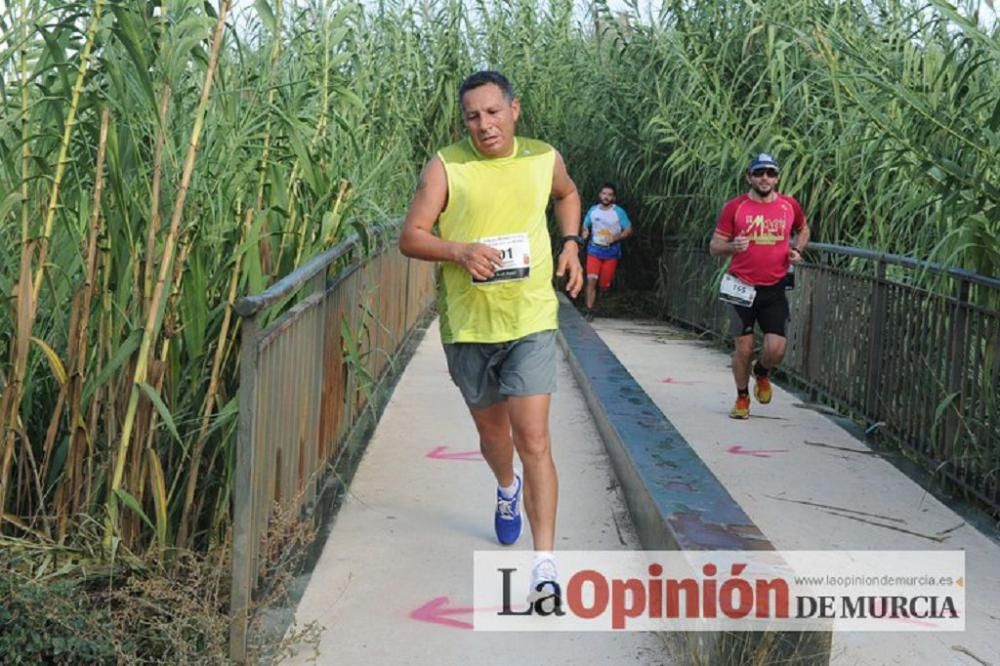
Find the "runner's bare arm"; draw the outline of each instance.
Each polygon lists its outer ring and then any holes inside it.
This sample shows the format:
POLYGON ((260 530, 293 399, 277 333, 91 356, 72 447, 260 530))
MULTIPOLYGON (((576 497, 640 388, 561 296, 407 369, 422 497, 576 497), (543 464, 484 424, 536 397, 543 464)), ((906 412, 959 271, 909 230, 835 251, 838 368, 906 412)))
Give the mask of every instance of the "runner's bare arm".
POLYGON ((715 231, 709 245, 709 251, 712 256, 730 256, 746 250, 749 245, 749 239, 745 236, 739 236, 732 238, 715 231))
MULTIPOLYGON (((556 152, 552 186, 551 190, 554 201, 554 211, 562 236, 575 236, 579 234, 581 209, 580 197, 575 185, 569 175, 561 154, 556 152)), ((575 241, 567 240, 563 244, 557 260, 556 276, 561 278, 568 273, 566 291, 575 299, 583 285, 583 271, 579 261, 579 247, 575 241)))
POLYGON ((613 240, 613 242, 618 242, 630 237, 633 233, 633 228, 634 227, 630 226, 625 229, 617 235, 613 240))
POLYGON ((802 253, 808 244, 810 237, 810 229, 807 223, 803 223, 803 225, 798 231, 795 236, 795 240, 790 249, 789 261, 793 264, 799 264, 802 260, 802 253))
POLYGON ((404 222, 399 242, 400 251, 406 256, 431 261, 449 261, 461 266, 478 280, 492 277, 501 260, 500 251, 482 243, 463 243, 442 239, 433 233, 433 226, 446 206, 448 197, 447 178, 443 164, 438 157, 433 157, 424 168, 404 222))

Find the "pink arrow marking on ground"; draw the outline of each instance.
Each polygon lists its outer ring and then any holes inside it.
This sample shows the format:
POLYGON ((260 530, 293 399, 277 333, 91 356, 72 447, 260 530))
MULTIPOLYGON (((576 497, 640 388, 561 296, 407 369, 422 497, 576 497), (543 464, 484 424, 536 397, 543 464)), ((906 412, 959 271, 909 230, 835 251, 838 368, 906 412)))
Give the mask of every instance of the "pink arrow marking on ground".
POLYGON ((743 449, 743 447, 739 445, 733 445, 727 449, 727 452, 736 455, 745 455, 755 457, 770 458, 772 454, 790 452, 786 449, 776 450, 761 450, 743 449))
POLYGON ((460 461, 484 461, 481 453, 477 450, 451 452, 447 453, 448 446, 438 446, 427 453, 425 457, 430 459, 460 461))
POLYGON ((661 383, 670 384, 692 384, 697 383, 692 381, 681 381, 669 376, 661 380, 661 383))
POLYGON ((467 607, 445 608, 449 601, 448 597, 442 596, 431 600, 410 613, 410 618, 419 621, 439 624, 462 629, 473 629, 475 625, 463 621, 452 619, 446 616, 469 614, 475 612, 475 608, 467 607))

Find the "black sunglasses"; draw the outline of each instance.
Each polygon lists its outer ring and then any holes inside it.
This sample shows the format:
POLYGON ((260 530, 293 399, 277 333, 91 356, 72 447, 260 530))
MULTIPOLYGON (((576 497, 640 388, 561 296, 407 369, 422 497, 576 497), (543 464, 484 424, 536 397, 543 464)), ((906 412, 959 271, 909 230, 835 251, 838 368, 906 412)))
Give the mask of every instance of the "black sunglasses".
POLYGON ((766 175, 772 178, 776 178, 779 174, 778 170, 771 168, 766 168, 762 169, 758 169, 751 171, 751 175, 755 177, 760 177, 766 175))

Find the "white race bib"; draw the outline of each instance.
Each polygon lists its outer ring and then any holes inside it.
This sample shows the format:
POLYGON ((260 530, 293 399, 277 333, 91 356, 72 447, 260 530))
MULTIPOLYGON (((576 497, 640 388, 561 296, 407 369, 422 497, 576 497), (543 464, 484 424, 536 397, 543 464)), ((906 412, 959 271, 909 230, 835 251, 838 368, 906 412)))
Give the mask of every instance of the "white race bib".
POLYGON ((482 280, 473 278, 473 282, 477 284, 487 284, 505 281, 513 281, 526 279, 529 275, 531 263, 530 245, 527 232, 482 238, 479 242, 486 244, 500 251, 501 255, 501 264, 490 279, 482 280))
POLYGON ((612 232, 608 229, 599 229, 595 231, 593 241, 596 246, 603 247, 611 247, 612 232))
POLYGON ((720 283, 720 300, 739 306, 748 307, 753 304, 756 294, 755 288, 751 285, 745 283, 727 272, 720 283))

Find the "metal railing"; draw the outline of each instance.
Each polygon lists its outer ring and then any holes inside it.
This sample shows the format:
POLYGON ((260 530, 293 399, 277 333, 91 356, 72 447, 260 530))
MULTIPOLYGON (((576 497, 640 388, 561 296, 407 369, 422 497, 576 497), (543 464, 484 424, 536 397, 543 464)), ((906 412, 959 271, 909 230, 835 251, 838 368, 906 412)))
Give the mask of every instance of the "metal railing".
MULTIPOLYGON (((781 370, 823 400, 867 421, 922 463, 933 475, 939 475, 996 511, 1000 511, 1000 279, 904 257, 856 248, 813 243, 808 245, 809 262, 796 267, 796 287, 788 293, 792 313, 788 331, 788 348, 781 370)), ((704 248, 669 246, 661 258, 661 305, 668 318, 727 337, 729 313, 712 288, 721 274, 722 262, 709 257, 704 248)))
POLYGON ((373 385, 385 372, 434 298, 434 264, 403 258, 392 241, 400 227, 395 223, 370 229, 367 241, 374 247, 366 257, 362 241, 355 235, 319 255, 260 294, 239 299, 234 308, 242 318, 238 434, 234 489, 233 560, 231 599, 230 656, 236 661, 245 662, 250 608, 267 556, 262 547, 274 510, 299 511, 313 503, 322 476, 336 460, 351 432, 361 421, 373 385))

